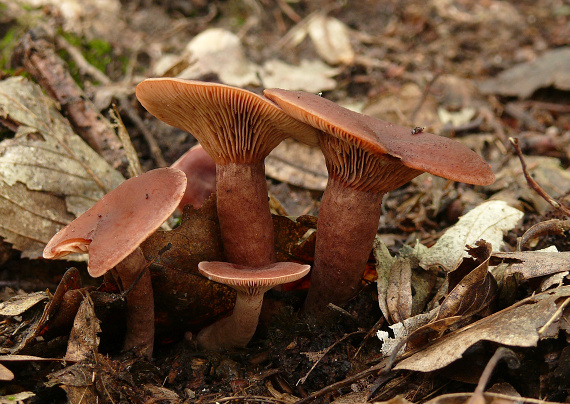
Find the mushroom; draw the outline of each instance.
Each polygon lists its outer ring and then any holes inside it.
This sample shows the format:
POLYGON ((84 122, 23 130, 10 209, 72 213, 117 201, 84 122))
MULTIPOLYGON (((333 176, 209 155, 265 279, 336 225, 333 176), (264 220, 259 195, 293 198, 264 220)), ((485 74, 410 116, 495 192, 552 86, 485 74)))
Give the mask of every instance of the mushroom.
POLYGON ((178 205, 186 188, 186 178, 183 172, 174 168, 160 168, 127 180, 106 195, 88 210, 58 232, 47 244, 43 253, 44 258, 53 259, 63 257, 72 253, 89 253, 88 272, 93 277, 98 277, 115 267, 124 289, 130 290, 127 295, 127 329, 124 344, 124 350, 135 349, 145 357, 152 357, 154 334, 154 305, 151 281, 146 260, 139 246, 146 239, 172 214, 178 205))
POLYGON ((256 330, 265 292, 275 286, 294 281, 303 277, 309 272, 311 266, 290 262, 282 262, 270 264, 266 266, 253 268, 225 262, 209 262, 205 261, 199 263, 198 267, 200 272, 211 280, 230 286, 237 291, 236 301, 232 314, 201 330, 197 336, 197 342, 203 349, 217 351, 232 348, 245 347, 253 336, 256 330))
POLYGON ((152 114, 166 123, 189 132, 194 135, 216 164, 217 208, 224 251, 229 262, 250 267, 262 267, 275 261, 273 226, 268 203, 268 196, 264 165, 264 159, 283 139, 293 135, 298 139, 311 144, 317 145, 317 130, 290 117, 274 104, 265 98, 249 91, 220 84, 168 78, 145 79, 136 88, 137 97, 143 106, 152 114))
POLYGON ((319 143, 325 157, 329 178, 321 203, 318 220, 315 259, 311 275, 311 284, 304 308, 305 312, 317 316, 323 313, 329 303, 343 305, 359 291, 361 281, 377 230, 384 194, 403 185, 422 173, 426 172, 452 180, 485 186, 494 182, 494 175, 489 166, 480 156, 459 142, 422 131, 414 133, 411 129, 351 111, 322 97, 304 92, 275 89, 265 90, 264 95, 276 103, 289 115, 320 130, 319 143))
POLYGON ((187 188, 177 210, 181 211, 186 204, 191 204, 195 209, 199 209, 205 200, 207 200, 211 194, 216 192, 216 166, 214 161, 206 152, 199 143, 191 148, 178 159, 171 167, 180 169, 186 174, 187 180, 187 188))

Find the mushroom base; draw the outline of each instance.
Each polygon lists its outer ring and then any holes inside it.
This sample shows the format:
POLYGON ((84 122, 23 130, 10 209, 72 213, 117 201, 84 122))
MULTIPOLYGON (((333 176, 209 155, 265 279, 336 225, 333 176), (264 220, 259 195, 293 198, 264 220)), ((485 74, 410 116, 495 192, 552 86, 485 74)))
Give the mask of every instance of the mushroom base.
POLYGON ((155 328, 154 319, 154 302, 150 271, 145 267, 147 263, 141 249, 137 249, 116 266, 117 271, 123 285, 124 290, 128 290, 134 282, 137 282, 134 286, 128 293, 126 297, 127 303, 127 315, 126 334, 123 349, 126 350, 134 349, 142 355, 149 358, 152 357, 154 340, 154 332, 155 328), (144 271, 141 277, 137 280, 141 270, 144 271))
POLYGON ((230 163, 217 166, 217 208, 224 251, 227 261, 237 264, 253 267, 261 267, 275 262, 273 225, 268 202, 268 193, 263 162, 251 164, 230 163))
POLYGON ((213 351, 219 351, 232 348, 242 348, 247 345, 255 333, 258 323, 263 301, 263 292, 254 295, 250 295, 239 291, 236 301, 233 312, 229 317, 224 318, 209 326, 203 329, 198 333, 197 340, 200 347, 206 350, 213 351))
POLYGON ((381 203, 384 194, 361 191, 344 186, 333 177, 329 177, 329 181, 321 202, 317 225, 317 235, 314 264, 311 273, 311 283, 308 295, 304 305, 303 311, 310 316, 317 318, 322 316, 327 309, 328 304, 343 305, 357 294, 361 286, 361 282, 376 234, 381 213, 381 203))

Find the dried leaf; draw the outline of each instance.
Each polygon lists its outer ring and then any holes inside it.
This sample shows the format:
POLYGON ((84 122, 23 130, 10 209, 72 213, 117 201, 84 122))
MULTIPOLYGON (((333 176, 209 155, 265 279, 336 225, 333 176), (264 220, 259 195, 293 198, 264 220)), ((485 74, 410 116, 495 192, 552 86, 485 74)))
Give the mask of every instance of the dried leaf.
POLYGON ((388 292, 390 273, 391 266, 394 260, 385 244, 378 235, 375 238, 373 248, 373 254, 376 261, 377 283, 379 307, 384 317, 389 322, 391 318, 386 301, 388 292))
POLYGON ((198 263, 202 261, 224 261, 215 198, 211 196, 198 211, 190 205, 185 206, 179 227, 170 231, 159 231, 150 236, 141 246, 147 260, 156 260, 150 268, 155 298, 156 326, 157 339, 170 338, 189 329, 197 330, 231 310, 235 299, 235 291, 227 286, 210 281, 201 275, 198 270, 198 263), (161 253, 168 244, 172 247, 161 253))
POLYGON ((460 218, 458 222, 444 233, 436 243, 421 259, 420 266, 427 269, 434 266, 441 266, 445 271, 450 271, 457 266, 462 258, 467 255, 465 247, 472 244, 481 239, 490 243, 495 251, 499 251, 503 244, 503 236, 505 232, 515 227, 524 214, 520 211, 509 206, 504 201, 494 200, 483 203, 460 218))
POLYGON ((559 305, 570 296, 570 285, 550 291, 541 293, 526 299, 516 304, 457 330, 437 340, 425 348, 400 362, 395 368, 428 372, 443 368, 461 357, 468 348, 480 341, 490 341, 503 345, 522 347, 535 347, 539 339, 556 336, 561 325, 560 316, 558 312, 559 305), (540 329, 551 320, 554 320, 549 328, 544 331, 540 329))
POLYGON ((321 14, 317 14, 309 22, 307 27, 309 35, 318 54, 324 61, 332 65, 341 64, 350 65, 354 63, 355 54, 350 43, 349 32, 348 27, 338 19, 321 14))
POLYGON ((390 271, 390 275, 386 298, 387 306, 391 319, 391 323, 395 323, 403 321, 411 316, 412 304, 411 273, 411 265, 409 259, 398 257, 391 266, 390 271))
POLYGON ((100 339, 98 335, 101 331, 100 322, 95 313, 93 303, 88 294, 84 299, 78 310, 71 333, 69 337, 68 345, 65 357, 65 360, 78 362, 93 356, 97 354, 100 339))
POLYGON ((479 87, 480 91, 485 94, 497 94, 507 96, 516 96, 520 98, 528 98, 536 89, 552 86, 561 90, 570 90, 570 72, 568 68, 570 64, 570 47, 564 47, 547 51, 543 55, 532 61, 520 64, 500 73, 497 77, 480 82, 479 87))
POLYGON ((456 269, 448 274, 449 293, 441 305, 435 321, 450 317, 459 315, 465 317, 475 314, 488 307, 494 298, 497 290, 497 284, 494 278, 488 271, 491 254, 491 245, 483 241, 477 243, 477 247, 468 249, 473 258, 464 258, 460 266, 456 269))
POLYGON ((0 82, 0 122, 17 133, 13 139, 3 140, 0 144, 0 211, 2 218, 0 225, 0 236, 22 252, 23 257, 36 258, 42 254, 43 247, 57 231, 91 206, 105 194, 124 180, 120 174, 112 168, 78 136, 74 134, 68 122, 59 113, 53 100, 43 94, 40 87, 21 77, 13 77, 0 82))
POLYGON ((286 139, 277 146, 268 156, 265 161, 266 175, 275 179, 306 189, 324 191, 328 180, 328 174, 324 157, 320 149, 302 144, 291 139, 286 139))
POLYGON ((204 31, 193 38, 188 44, 185 52, 189 54, 188 59, 190 66, 177 75, 177 77, 188 79, 199 79, 207 75, 214 73, 218 76, 221 82, 230 85, 241 87, 260 84, 258 74, 260 67, 248 60, 240 40, 238 36, 227 30, 220 28, 212 28, 204 31))
POLYGON ((44 300, 49 299, 47 293, 42 291, 43 292, 34 292, 29 294, 21 295, 16 296, 5 302, 0 303, 0 315, 5 316, 15 316, 20 315, 25 312, 38 303, 44 300))
MULTIPOLYGON (((488 188, 497 192, 493 197, 497 199, 505 199, 502 195, 510 195, 509 200, 523 199, 530 202, 541 216, 552 207, 542 197, 530 189, 522 171, 520 165, 520 160, 516 157, 512 157, 508 162, 504 168, 496 174, 497 181, 488 188)), ((559 160, 551 157, 537 156, 525 156, 528 172, 552 198, 557 198, 570 192, 570 173, 563 168, 559 160)))
POLYGON ((521 274, 523 279, 528 279, 546 276, 562 272, 566 272, 570 267, 570 252, 557 252, 535 251, 526 251, 522 252, 498 252, 493 254, 492 261, 493 265, 497 265, 499 261, 509 264, 507 270, 507 274, 512 274, 517 273, 521 274))
POLYGON ((262 79, 264 88, 282 88, 290 90, 299 90, 314 93, 331 90, 335 88, 337 84, 333 77, 340 73, 340 69, 331 67, 318 60, 309 60, 303 59, 298 66, 288 64, 279 60, 273 59, 264 63, 263 67, 259 73, 262 79))
POLYGON ((429 128, 430 131, 436 133, 444 125, 440 122, 437 112, 439 101, 429 94, 426 96, 421 88, 416 83, 406 83, 399 88, 383 94, 373 99, 371 99, 363 109, 362 113, 391 122, 407 126, 417 126, 429 128), (415 119, 412 123, 410 119, 415 114, 415 119), (420 108, 416 113, 415 110, 419 104, 420 108))

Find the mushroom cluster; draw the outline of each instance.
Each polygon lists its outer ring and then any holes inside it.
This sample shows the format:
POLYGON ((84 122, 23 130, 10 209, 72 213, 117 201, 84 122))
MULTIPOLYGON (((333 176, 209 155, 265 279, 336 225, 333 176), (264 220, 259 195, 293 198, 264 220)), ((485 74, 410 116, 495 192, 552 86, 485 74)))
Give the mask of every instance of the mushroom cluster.
POLYGON ((256 329, 264 292, 274 286, 299 279, 309 272, 310 266, 293 263, 276 263, 272 220, 269 208, 264 159, 284 138, 292 137, 306 144, 320 147, 325 157, 329 177, 319 210, 315 256, 309 292, 303 310, 315 319, 323 317, 330 302, 341 306, 357 294, 378 226, 383 195, 425 172, 453 180, 480 185, 492 184, 494 176, 488 164, 479 156, 461 143, 426 132, 393 124, 351 111, 319 96, 297 91, 269 89, 261 96, 246 90, 220 84, 169 78, 143 80, 136 88, 137 98, 151 114, 171 125, 189 132, 201 143, 169 168, 155 170, 124 182, 80 217, 60 231, 47 245, 44 252, 45 258, 56 258, 72 252, 90 252, 89 273, 96 277, 115 266, 126 290, 135 283, 127 299, 128 309, 126 348, 138 347, 146 356, 151 356, 154 327, 152 288, 139 245, 179 206, 189 203, 197 207, 215 188, 221 235, 226 262, 201 262, 198 269, 207 278, 236 288, 237 298, 232 314, 201 330, 196 338, 203 349, 216 350, 247 346, 256 329), (124 248, 102 252, 108 243, 124 248), (143 230, 134 231, 134 223, 144 222, 143 230))
MULTIPOLYGON (((245 90, 223 85, 178 79, 147 79, 137 86, 137 97, 149 112, 163 121, 193 134, 216 164, 216 187, 220 225, 226 258, 232 265, 232 272, 252 271, 260 276, 275 261, 271 220, 269 212, 263 162, 268 153, 284 138, 290 136, 308 144, 319 146, 325 156, 329 177, 319 212, 315 258, 311 276, 311 285, 303 311, 317 317, 322 315, 329 303, 343 305, 357 293, 378 225, 384 193, 403 185, 424 172, 467 183, 485 185, 494 182, 494 176, 488 164, 469 148, 454 140, 372 118, 349 110, 319 96, 298 91, 268 89, 260 96, 245 90)), ((222 320, 204 331, 198 341, 204 346, 211 335, 223 335, 229 321, 222 320)), ((210 273, 213 264, 204 264, 199 269, 215 281, 227 282, 226 278, 210 273)), ((216 270, 220 270, 221 264, 216 264, 216 270)), ((244 346, 247 340, 236 345, 244 346)))

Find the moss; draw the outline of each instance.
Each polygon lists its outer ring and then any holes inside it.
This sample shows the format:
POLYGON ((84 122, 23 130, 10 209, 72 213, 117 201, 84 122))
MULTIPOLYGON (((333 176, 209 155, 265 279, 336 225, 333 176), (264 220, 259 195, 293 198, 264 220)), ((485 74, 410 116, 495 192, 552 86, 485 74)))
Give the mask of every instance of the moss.
MULTIPOLYGON (((113 65, 114 70, 119 69, 121 73, 125 73, 129 59, 124 56, 118 57, 113 53, 113 49, 110 43, 101 39, 86 40, 85 38, 69 33, 60 32, 60 35, 73 46, 80 50, 87 62, 105 74, 109 74, 108 66, 113 65)), ((71 75, 78 84, 82 85, 81 73, 76 64, 63 49, 59 54, 63 58, 67 61, 71 75)))
POLYGON ((13 50, 16 46, 19 38, 23 33, 25 29, 23 26, 15 25, 13 27, 9 28, 6 32, 0 39, 0 69, 7 71, 9 71, 10 61, 11 55, 13 50))

